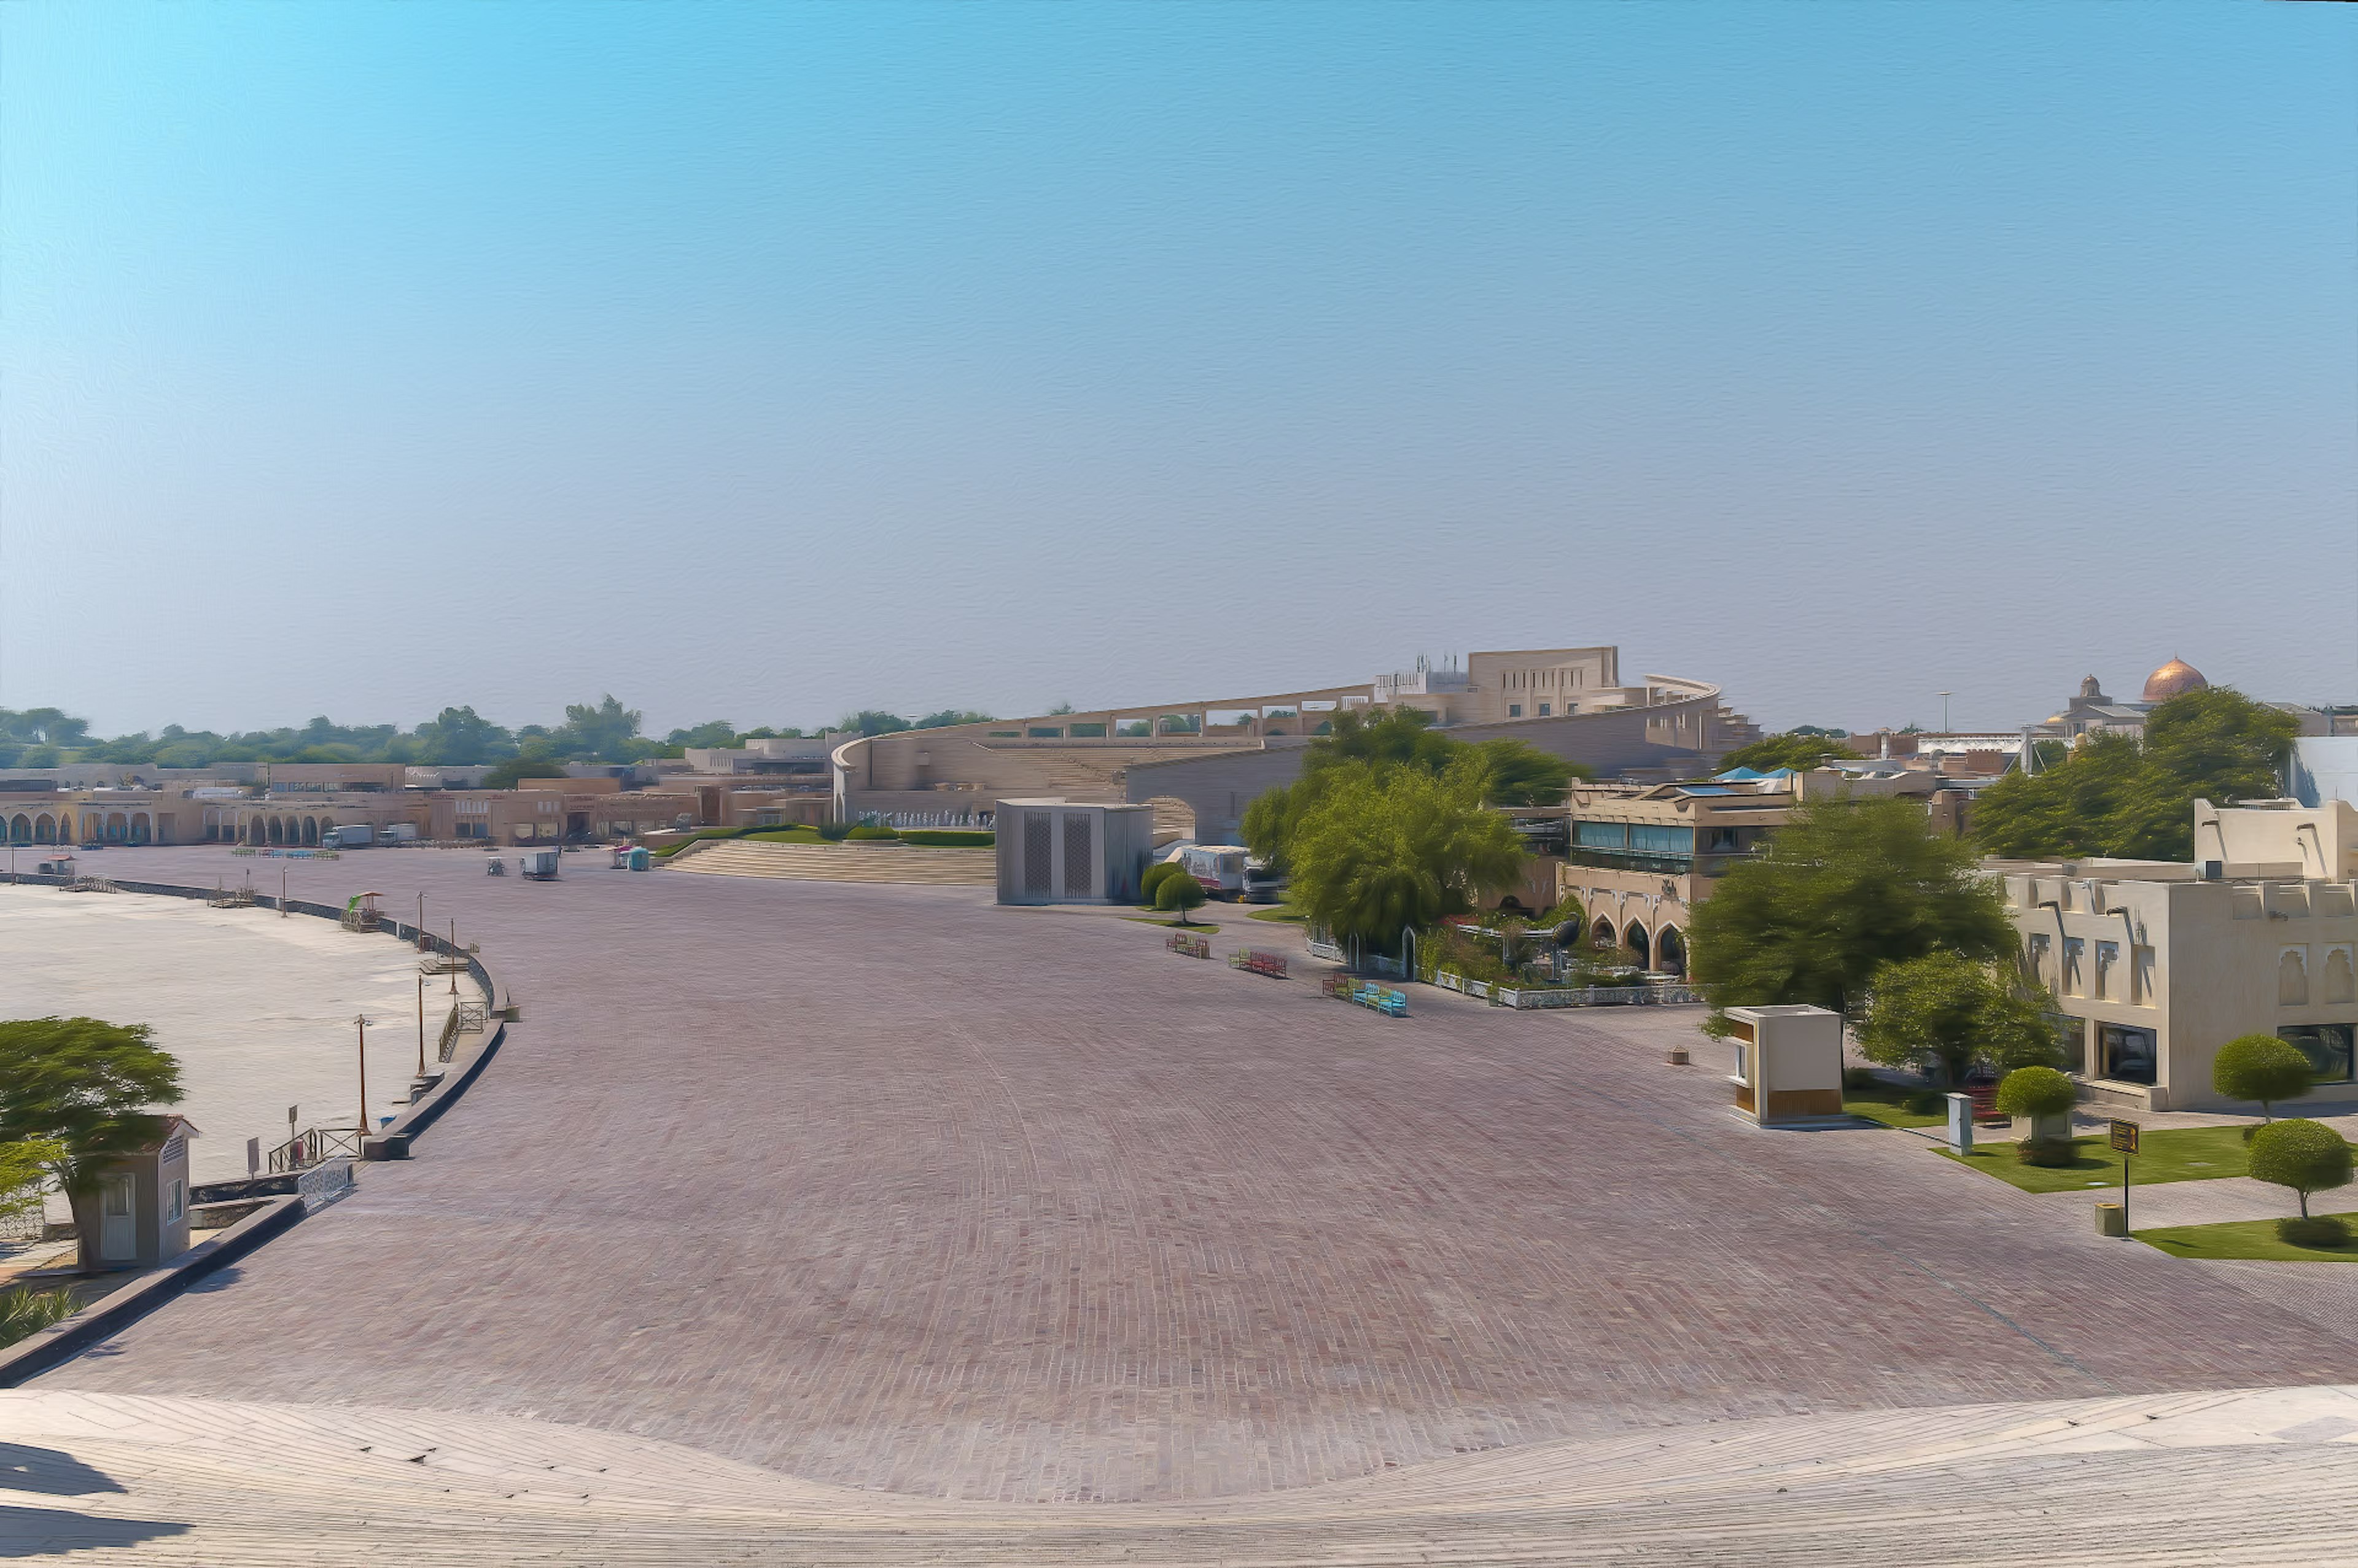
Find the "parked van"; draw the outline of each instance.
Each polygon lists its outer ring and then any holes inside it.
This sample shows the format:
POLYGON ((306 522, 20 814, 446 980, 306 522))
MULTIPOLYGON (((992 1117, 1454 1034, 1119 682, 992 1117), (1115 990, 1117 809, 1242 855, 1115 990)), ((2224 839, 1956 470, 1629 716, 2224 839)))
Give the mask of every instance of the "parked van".
POLYGON ((1281 872, 1263 862, 1249 859, 1245 868, 1242 892, 1242 902, 1253 903, 1274 903, 1284 900, 1289 880, 1281 872))

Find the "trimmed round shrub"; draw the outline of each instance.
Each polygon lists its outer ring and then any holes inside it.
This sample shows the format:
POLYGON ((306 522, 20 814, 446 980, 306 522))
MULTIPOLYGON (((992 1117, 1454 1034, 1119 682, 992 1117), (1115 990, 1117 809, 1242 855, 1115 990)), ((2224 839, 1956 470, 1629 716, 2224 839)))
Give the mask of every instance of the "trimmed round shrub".
POLYGON ((2214 1058, 2212 1076, 2213 1090, 2226 1098, 2261 1103, 2265 1112, 2274 1102, 2297 1098, 2309 1091, 2314 1080, 2314 1069, 2307 1057, 2294 1045, 2271 1034, 2255 1033, 2240 1036, 2223 1044, 2214 1058))
POLYGON ((1163 861, 1150 865, 1141 878, 1140 888, 1141 902, 1151 906, 1154 905, 1158 891, 1164 881, 1173 876, 1185 874, 1184 867, 1175 861, 1163 861))
POLYGON ((2313 1119, 2291 1119, 2259 1127, 2249 1141, 2248 1173, 2255 1178, 2293 1189, 2299 1195, 2303 1218, 2307 1217, 2307 1199, 2310 1193, 2342 1186, 2353 1179, 2352 1148, 2334 1129, 2313 1119))
POLYGON ((2017 1158, 2022 1164, 2048 1168, 2068 1168, 2076 1163, 2079 1152, 2077 1141, 2067 1138, 2023 1139, 2017 1146, 2017 1158))
POLYGON ((2282 1219, 2277 1223, 2276 1232, 2279 1239, 2299 1246, 2330 1248, 2344 1245, 2350 1240, 2350 1229, 2345 1221, 2338 1215, 2282 1219))
POLYGON ((2035 1118, 2067 1114, 2077 1101, 2077 1087, 2067 1074, 2048 1066, 2026 1066, 2010 1072, 1998 1087, 1994 1107, 2002 1116, 2035 1118))
POLYGON ((1207 899, 1203 887, 1193 876, 1184 874, 1164 879, 1156 891, 1155 906, 1158 911, 1179 914, 1184 917, 1189 912, 1203 905, 1207 899))

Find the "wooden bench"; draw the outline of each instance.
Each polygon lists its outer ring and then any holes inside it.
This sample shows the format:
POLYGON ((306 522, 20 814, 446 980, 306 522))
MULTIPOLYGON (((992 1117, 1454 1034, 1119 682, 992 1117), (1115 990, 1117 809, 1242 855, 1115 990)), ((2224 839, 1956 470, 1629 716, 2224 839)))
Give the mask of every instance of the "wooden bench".
POLYGON ((1166 939, 1166 947, 1173 952, 1207 960, 1212 955, 1208 937, 1183 933, 1174 933, 1166 939))
POLYGON ((1288 978, 1288 959, 1282 955, 1243 948, 1231 954, 1228 960, 1231 968, 1279 979, 1288 978))

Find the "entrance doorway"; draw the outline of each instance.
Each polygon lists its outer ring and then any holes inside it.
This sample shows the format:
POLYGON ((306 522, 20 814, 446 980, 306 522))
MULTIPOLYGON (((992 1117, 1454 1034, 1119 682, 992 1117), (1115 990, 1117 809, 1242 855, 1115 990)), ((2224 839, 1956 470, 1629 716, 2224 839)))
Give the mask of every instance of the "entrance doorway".
POLYGON ((134 1214, 134 1177, 129 1173, 106 1175, 101 1184, 101 1231, 100 1260, 106 1262, 127 1262, 136 1260, 136 1240, 134 1214))

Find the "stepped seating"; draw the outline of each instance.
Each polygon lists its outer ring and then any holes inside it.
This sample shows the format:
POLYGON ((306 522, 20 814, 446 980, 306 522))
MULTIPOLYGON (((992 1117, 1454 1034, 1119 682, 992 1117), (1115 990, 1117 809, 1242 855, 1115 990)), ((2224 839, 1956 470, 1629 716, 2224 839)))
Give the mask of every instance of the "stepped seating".
POLYGON ((2358 1445, 2349 1442, 2358 1390, 2314 1387, 1783 1417, 1512 1446, 1287 1491, 1161 1503, 970 1501, 813 1483, 657 1440, 514 1417, 33 1390, 0 1392, 0 1444, 14 1445, 0 1476, 0 1547, 19 1555, 116 1546, 126 1559, 160 1564, 397 1562, 434 1568, 523 1561, 625 1564, 734 1561, 886 1563, 1166 1564, 1728 1563, 1775 1568, 1869 1563, 2136 1564, 2342 1561, 2358 1515, 2358 1445))
POLYGON ((855 882, 968 886, 994 886, 997 873, 996 850, 989 847, 926 847, 894 844, 806 844, 721 839, 701 841, 680 851, 665 864, 668 870, 710 874, 855 882))

